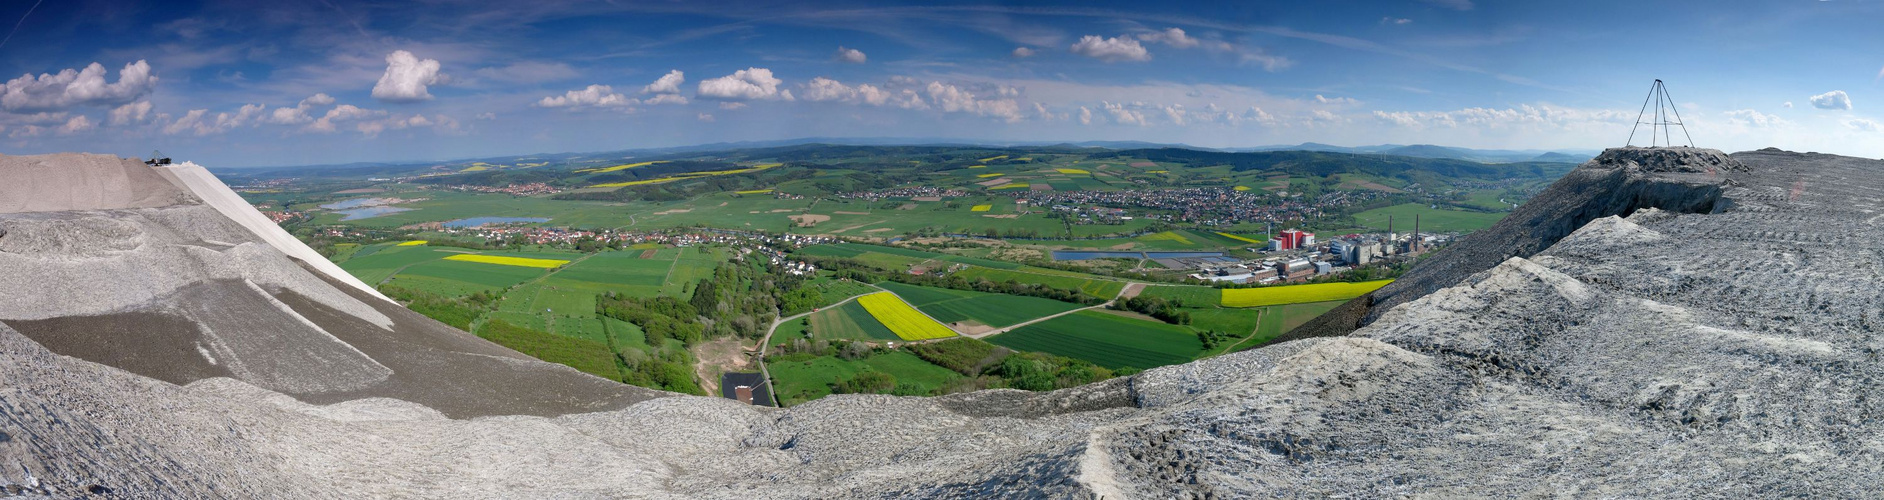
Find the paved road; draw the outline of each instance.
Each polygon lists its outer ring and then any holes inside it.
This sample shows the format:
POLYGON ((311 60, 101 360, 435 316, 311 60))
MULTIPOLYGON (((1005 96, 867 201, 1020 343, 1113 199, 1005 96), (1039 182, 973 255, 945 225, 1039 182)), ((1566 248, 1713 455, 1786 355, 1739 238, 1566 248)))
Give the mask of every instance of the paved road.
POLYGON ((1100 304, 1067 311, 1023 322, 1006 327, 977 334, 963 334, 969 337, 979 339, 1007 332, 1033 324, 1046 321, 1067 315, 1083 311, 1107 307, 1113 304, 1128 293, 1141 290, 1146 285, 1143 283, 1130 282, 1112 299, 1100 304))
MULTIPOLYGON (((773 403, 774 407, 782 407, 776 387, 772 383, 765 361, 765 356, 770 344, 769 340, 776 331, 777 327, 786 322, 798 319, 817 311, 809 311, 777 319, 770 325, 765 336, 759 341, 759 348, 755 362, 761 368, 761 372, 767 386, 768 391, 774 399, 773 403)), ((819 310, 827 309, 831 307, 837 307, 854 300, 861 296, 877 292, 868 292, 852 296, 819 310)), ((875 285, 868 285, 875 289, 875 285)))

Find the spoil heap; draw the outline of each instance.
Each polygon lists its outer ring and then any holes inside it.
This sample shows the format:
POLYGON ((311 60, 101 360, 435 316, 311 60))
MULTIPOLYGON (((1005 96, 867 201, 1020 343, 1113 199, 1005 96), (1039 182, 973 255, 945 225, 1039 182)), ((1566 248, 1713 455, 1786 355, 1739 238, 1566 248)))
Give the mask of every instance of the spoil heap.
MULTIPOLYGON (((1613 150, 1582 167, 1499 226, 1443 251, 1400 286, 1350 312, 1348 334, 1312 337, 1048 394, 988 391, 933 398, 835 396, 781 411, 714 398, 611 395, 574 381, 581 375, 546 368, 309 275, 209 212, 185 204, 152 208, 0 214, 0 287, 0 382, 0 480, 15 490, 74 497, 89 490, 162 497, 504 496, 818 498, 878 496, 1083 496, 1167 498, 1454 496, 1868 496, 1884 474, 1880 344, 1884 321, 1884 161, 1770 151, 1724 155, 1704 150, 1613 150), (239 339, 264 323, 218 317, 212 305, 227 303, 302 317, 339 340, 295 340, 296 359, 268 359, 239 339), (165 373, 118 355, 99 337, 207 351, 189 373, 165 373), (474 397, 376 390, 404 376, 425 377, 411 387, 482 393, 503 403, 463 408, 474 397), (93 280, 134 290, 86 302, 61 288, 102 289, 93 280), (36 283, 60 300, 13 300, 22 283, 36 283), (172 278, 113 261, 161 258, 172 278), (509 394, 490 387, 528 377, 541 391, 509 394), (255 264, 226 270, 209 259, 247 258, 255 264), (168 320, 84 319, 136 313, 168 320), (424 364, 396 361, 416 353, 440 353, 424 364), (297 361, 335 368, 304 371, 297 361)), ((269 338, 313 339, 308 328, 261 332, 269 338)))

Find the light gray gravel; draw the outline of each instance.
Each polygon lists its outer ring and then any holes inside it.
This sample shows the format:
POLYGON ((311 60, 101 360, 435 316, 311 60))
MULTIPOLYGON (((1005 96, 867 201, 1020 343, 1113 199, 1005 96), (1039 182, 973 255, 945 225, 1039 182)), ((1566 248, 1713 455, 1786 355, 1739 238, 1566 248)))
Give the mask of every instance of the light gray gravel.
MULTIPOLYGON (((53 352, 0 320, 0 484, 32 482, 54 496, 76 496, 92 484, 137 497, 799 498, 916 497, 1294 498, 1473 497, 1873 497, 1884 478, 1884 397, 1878 356, 1884 314, 1884 161, 1767 151, 1722 156, 1703 150, 1636 150, 1608 151, 1536 199, 1555 214, 1520 209, 1524 226, 1501 225, 1433 259, 1407 284, 1357 312, 1347 334, 1313 337, 1052 393, 991 391, 942 397, 834 396, 782 411, 715 398, 602 395, 565 372, 542 368, 386 306, 370 306, 393 323, 390 331, 309 296, 348 285, 280 279, 274 298, 394 372, 382 385, 404 385, 397 395, 357 393, 288 394, 261 388, 267 381, 214 375, 179 385, 53 352), (503 379, 563 396, 475 406, 466 401, 525 397, 479 372, 512 369, 503 379)), ((36 273, 31 255, 0 261, 0 275, 36 273)), ((17 215, 0 216, 5 227, 52 227, 17 215)), ((202 271, 177 290, 230 279, 202 271)), ((58 237, 42 234, 18 245, 56 249, 58 237)), ((108 212, 104 219, 137 220, 133 212, 108 212)), ((93 335, 69 326, 62 335, 93 335)))

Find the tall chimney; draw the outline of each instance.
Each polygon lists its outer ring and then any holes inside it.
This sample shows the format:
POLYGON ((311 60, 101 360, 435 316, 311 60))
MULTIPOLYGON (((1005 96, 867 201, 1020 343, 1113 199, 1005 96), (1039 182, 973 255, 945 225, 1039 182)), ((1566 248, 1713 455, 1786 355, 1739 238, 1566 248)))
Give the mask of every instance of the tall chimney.
POLYGON ((1421 239, 1419 225, 1420 227, 1420 216, 1416 212, 1415 230, 1410 248, 1414 251, 1419 251, 1422 244, 1423 243, 1421 239))

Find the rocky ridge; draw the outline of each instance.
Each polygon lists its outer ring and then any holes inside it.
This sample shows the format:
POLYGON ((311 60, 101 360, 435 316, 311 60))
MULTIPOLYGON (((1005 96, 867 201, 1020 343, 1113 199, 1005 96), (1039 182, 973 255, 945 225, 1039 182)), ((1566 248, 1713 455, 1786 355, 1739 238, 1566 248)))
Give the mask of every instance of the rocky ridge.
MULTIPOLYGON (((590 410, 531 401, 470 412, 459 399, 313 392, 265 388, 268 380, 221 375, 168 383, 112 360, 58 352, 45 338, 99 336, 101 329, 19 327, 63 317, 39 309, 34 320, 0 318, 0 484, 29 495, 78 496, 87 492, 162 497, 506 496, 751 498, 1051 496, 1125 498, 1472 496, 1862 496, 1884 476, 1878 334, 1884 324, 1884 176, 1884 162, 1814 154, 1638 148, 1611 150, 1572 173, 1499 225, 1452 247, 1342 317, 1322 318, 1325 334, 1052 393, 988 391, 931 398, 839 395, 781 411, 698 397, 631 398, 590 410)), ((371 342, 438 344, 449 338, 415 318, 328 283, 394 321, 390 330, 294 289, 314 284, 276 283, 207 271, 190 285, 248 280, 231 294, 257 286, 314 323, 400 376, 457 365, 469 370, 534 363, 499 351, 400 366, 396 350, 371 342)), ((0 214, 0 250, 24 231, 29 242, 58 241, 44 214, 0 214)), ((35 254, 0 253, 0 275, 34 274, 34 259, 83 259, 50 243, 19 243, 35 254)), ((136 220, 134 213, 81 211, 57 217, 136 220)), ((141 307, 191 301, 159 293, 141 307)), ((606 398, 568 389, 558 401, 606 398)), ((174 225, 135 223, 146 236, 174 225)), ((476 378, 430 388, 492 384, 476 378)))

